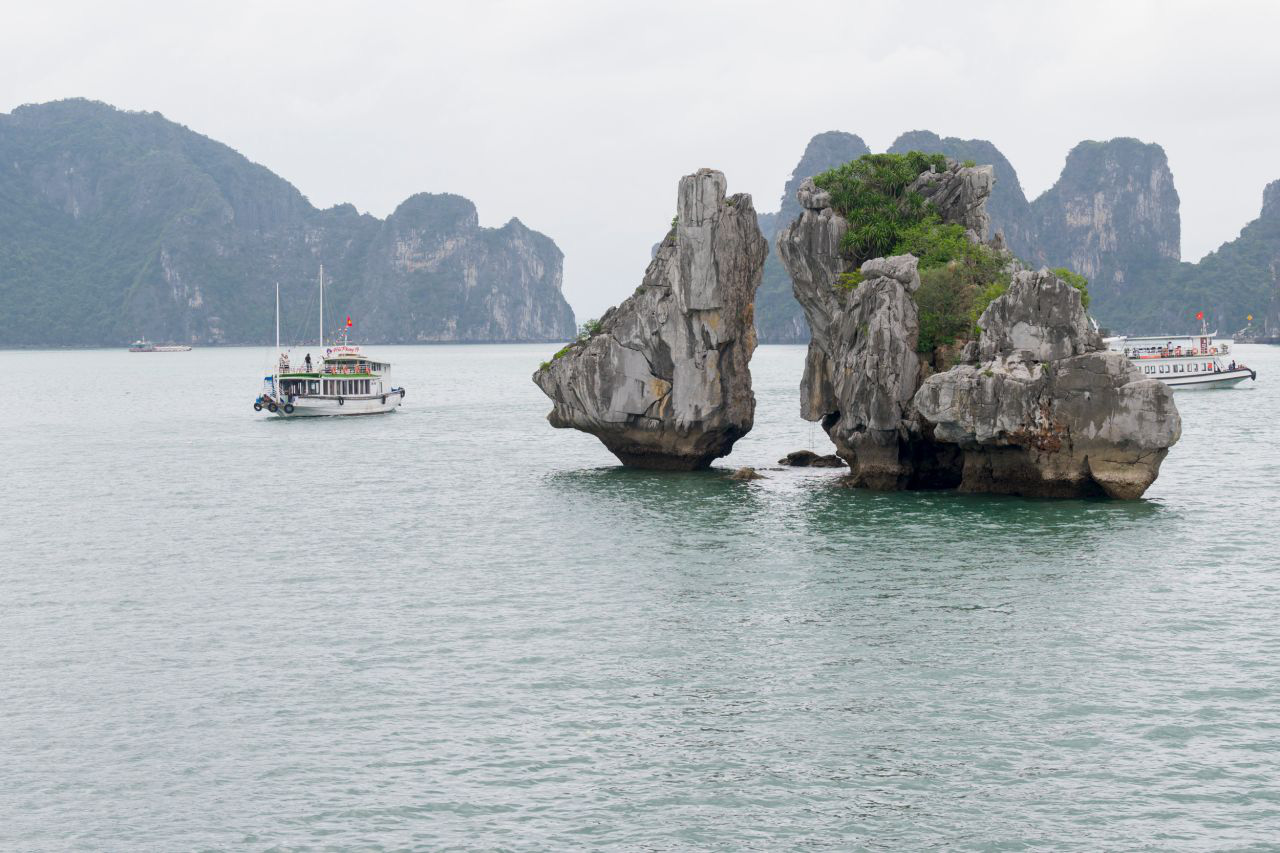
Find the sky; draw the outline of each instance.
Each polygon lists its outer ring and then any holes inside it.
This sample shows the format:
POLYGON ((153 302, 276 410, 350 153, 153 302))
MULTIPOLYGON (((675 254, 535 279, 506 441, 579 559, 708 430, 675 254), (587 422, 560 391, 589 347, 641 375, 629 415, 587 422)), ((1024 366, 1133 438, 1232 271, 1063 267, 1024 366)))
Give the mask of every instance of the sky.
POLYGON ((1263 187, 1280 176, 1280 49, 1280 2, 1102 2, 726 2, 417 2, 21 2, 0 0, 0 109, 70 97, 89 97, 126 109, 154 111, 232 147, 290 181, 320 208, 344 202, 381 217, 416 192, 454 192, 474 200, 484 226, 499 226, 513 216, 553 238, 565 253, 565 294, 580 319, 596 315, 635 290, 655 244, 669 227, 679 177, 705 166, 725 172, 731 192, 750 192, 760 213, 777 210, 784 183, 812 135, 829 129, 857 133, 877 152, 912 128, 992 141, 1011 160, 1030 199, 1052 186, 1070 149, 1081 140, 1132 136, 1165 147, 1181 200, 1183 259, 1198 260, 1259 214, 1263 187))

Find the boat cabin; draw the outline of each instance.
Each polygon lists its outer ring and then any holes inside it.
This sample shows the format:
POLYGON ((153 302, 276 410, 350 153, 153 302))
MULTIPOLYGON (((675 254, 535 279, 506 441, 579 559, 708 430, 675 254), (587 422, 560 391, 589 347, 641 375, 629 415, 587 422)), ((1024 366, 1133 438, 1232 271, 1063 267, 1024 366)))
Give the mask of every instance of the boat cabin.
MULTIPOLYGON (((286 355, 281 357, 280 372, 276 378, 279 384, 278 396, 284 399, 309 397, 316 398, 380 397, 392 390, 384 384, 391 365, 365 356, 358 346, 339 345, 325 349, 325 354, 313 371, 293 369, 286 355)), ((265 377, 268 386, 267 393, 277 397, 271 381, 272 377, 265 377)))

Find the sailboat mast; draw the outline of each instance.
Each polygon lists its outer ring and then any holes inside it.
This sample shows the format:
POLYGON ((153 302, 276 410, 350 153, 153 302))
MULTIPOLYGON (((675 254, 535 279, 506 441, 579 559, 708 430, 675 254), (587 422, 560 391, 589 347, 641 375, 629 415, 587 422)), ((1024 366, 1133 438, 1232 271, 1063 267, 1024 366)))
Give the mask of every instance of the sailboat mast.
POLYGON ((277 356, 279 355, 280 345, 280 312, 279 289, 279 283, 276 281, 275 308, 275 332, 277 356))
POLYGON ((323 351, 324 347, 324 287, 323 266, 321 263, 319 274, 319 291, 320 323, 319 328, 320 332, 319 345, 320 350, 323 351))

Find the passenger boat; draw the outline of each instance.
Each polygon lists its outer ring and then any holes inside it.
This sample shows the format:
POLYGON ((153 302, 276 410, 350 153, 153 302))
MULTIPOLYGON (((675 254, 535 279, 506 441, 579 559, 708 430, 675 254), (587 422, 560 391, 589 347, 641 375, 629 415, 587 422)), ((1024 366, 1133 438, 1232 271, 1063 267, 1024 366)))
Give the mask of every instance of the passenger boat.
POLYGON ((190 351, 193 347, 186 345, 156 345, 143 339, 139 339, 129 346, 129 352, 177 352, 190 351))
POLYGON ((263 377, 263 391, 252 404, 255 411, 266 410, 281 417, 358 415, 390 412, 401 405, 405 396, 405 389, 391 385, 389 363, 372 357, 348 340, 350 317, 334 345, 325 346, 323 302, 323 267, 320 276, 320 350, 323 354, 315 364, 308 353, 301 365, 293 365, 289 354, 281 350, 279 342, 279 289, 277 284, 276 331, 278 356, 273 371, 263 377))
POLYGON ((1123 352, 1147 376, 1164 382, 1172 388, 1185 390, 1231 387, 1246 379, 1256 380, 1256 371, 1230 357, 1234 346, 1234 340, 1216 338, 1205 329, 1203 321, 1201 334, 1188 336, 1114 337, 1105 339, 1109 349, 1123 352))

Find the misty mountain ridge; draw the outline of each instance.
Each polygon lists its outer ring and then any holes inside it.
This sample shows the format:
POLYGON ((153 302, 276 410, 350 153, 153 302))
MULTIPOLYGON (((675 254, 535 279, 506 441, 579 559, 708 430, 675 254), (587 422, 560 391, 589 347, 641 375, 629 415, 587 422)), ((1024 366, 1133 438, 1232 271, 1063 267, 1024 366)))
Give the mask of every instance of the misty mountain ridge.
POLYGON ((386 220, 360 213, 350 203, 317 210, 292 184, 226 146, 153 113, 124 112, 102 103, 79 99, 23 106, 0 116, 0 316, 0 346, 113 345, 138 337, 198 344, 264 343, 272 338, 274 283, 280 282, 288 329, 291 311, 314 302, 318 268, 324 264, 331 319, 350 313, 358 319, 360 339, 391 343, 463 341, 551 341, 573 336, 575 319, 561 292, 563 255, 553 241, 514 218, 500 228, 480 228, 475 206, 461 195, 421 193, 409 197, 386 220))

